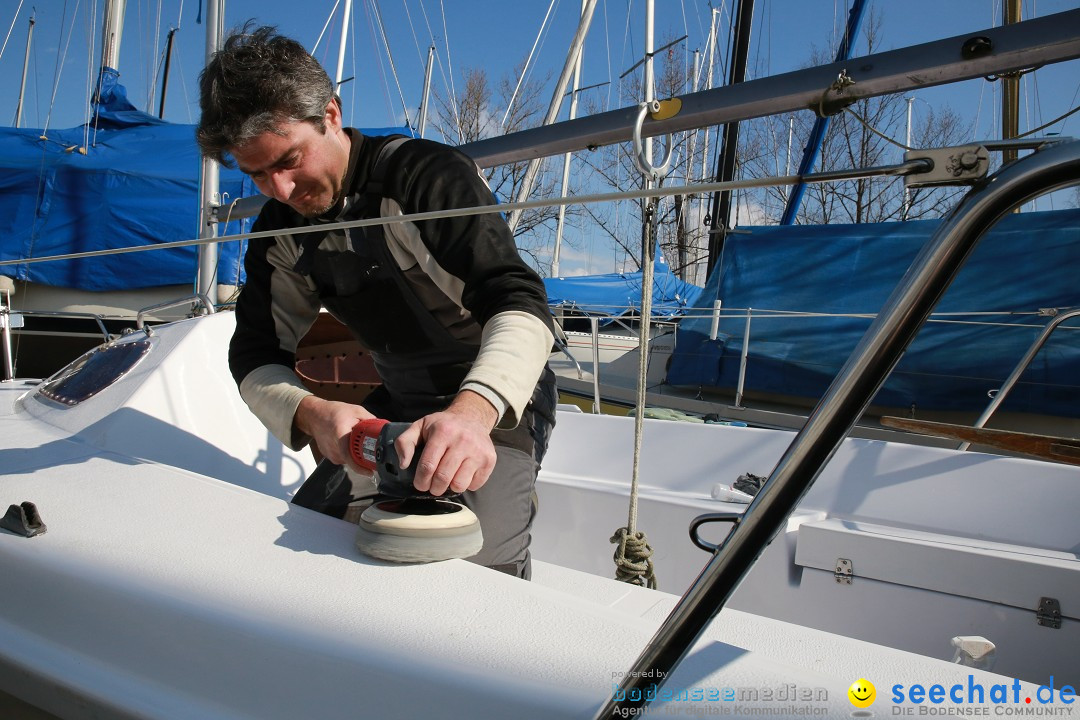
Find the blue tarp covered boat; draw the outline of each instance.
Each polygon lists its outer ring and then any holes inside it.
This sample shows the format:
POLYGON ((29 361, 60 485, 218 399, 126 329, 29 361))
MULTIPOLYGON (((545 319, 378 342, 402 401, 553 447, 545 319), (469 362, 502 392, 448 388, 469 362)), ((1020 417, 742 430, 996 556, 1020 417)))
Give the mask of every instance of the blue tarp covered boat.
MULTIPOLYGON (((605 321, 626 315, 639 314, 643 276, 641 270, 636 272, 549 278, 545 280, 550 305, 588 315, 605 316, 605 321)), ((682 314, 693 307, 703 289, 677 277, 661 258, 654 263, 653 295, 652 316, 674 317, 682 314)))
MULTIPOLYGON (((116 82, 116 72, 107 69, 103 76, 101 99, 90 125, 58 130, 0 128, 0 260, 6 261, 104 249, 150 245, 198 237, 200 155, 195 140, 195 125, 170 124, 138 110, 127 99, 123 86, 116 82)), ((67 261, 0 266, 0 275, 51 286, 94 291, 111 291, 194 283, 197 265, 195 246, 67 261)), ((218 280, 225 285, 242 285, 244 241, 220 244, 218 280)), ((225 202, 259 193, 249 179, 236 169, 221 168, 220 188, 225 202)), ((221 234, 236 234, 250 228, 251 219, 220 227, 221 234)), ((364 130, 368 135, 401 132, 400 128, 364 130)))
MULTIPOLYGON (((690 317, 681 320, 668 379, 669 384, 699 387, 734 388, 738 377, 746 308, 753 308, 746 390, 809 398, 820 397, 869 326, 869 317, 769 317, 769 311, 840 314, 877 313, 939 221, 914 222, 852 225, 758 227, 727 237, 722 261, 713 272, 690 317), (716 340, 710 340, 710 312, 717 297, 725 309, 716 340)), ((998 388, 1050 318, 1032 315, 1042 309, 1080 307, 1080 286, 1075 275, 1075 261, 1080 248, 1080 209, 1008 215, 983 239, 935 310, 935 319, 923 329, 875 399, 876 406, 941 410, 981 410, 988 402, 987 392, 998 388), (942 315, 994 311, 994 315, 942 315)), ((1080 334, 1065 325, 1050 338, 1003 406, 1015 411, 1080 417, 1080 334)))

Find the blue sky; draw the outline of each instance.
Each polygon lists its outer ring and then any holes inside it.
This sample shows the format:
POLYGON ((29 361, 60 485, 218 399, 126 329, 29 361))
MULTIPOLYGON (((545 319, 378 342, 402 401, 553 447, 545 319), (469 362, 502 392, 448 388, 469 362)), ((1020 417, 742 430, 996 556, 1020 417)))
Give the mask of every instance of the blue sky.
MULTIPOLYGON (((405 99, 412 113, 418 107, 427 45, 434 39, 439 54, 434 83, 445 87, 452 75, 458 87, 465 67, 484 67, 495 80, 525 57, 536 38, 549 4, 548 0, 406 0, 378 2, 405 99)), ((27 18, 36 7, 36 23, 23 125, 44 126, 55 86, 57 92, 50 125, 64 127, 80 124, 86 120, 87 68, 97 64, 88 62, 88 34, 99 45, 102 0, 25 0, 0 61, 0 122, 13 122, 26 42, 27 18), (58 58, 67 53, 56 85, 58 58)), ((197 75, 203 59, 206 26, 196 23, 199 0, 129 0, 119 70, 135 104, 146 108, 148 91, 163 52, 165 34, 180 21, 165 119, 177 122, 197 121, 197 75)), ((805 66, 812 47, 825 47, 846 15, 846 0, 758 0, 750 59, 767 75, 805 66)), ((343 93, 354 124, 385 125, 402 119, 401 106, 374 18, 372 0, 355 0, 351 33, 356 42, 347 48, 345 75, 358 78, 343 93)), ((871 0, 882 16, 883 47, 889 49, 954 35, 1000 23, 1000 0, 871 0)), ((600 0, 586 48, 583 85, 614 80, 639 59, 643 47, 644 1, 600 0)), ((333 0, 226 0, 226 27, 234 26, 249 18, 273 25, 312 48, 333 7, 333 0)), ((710 2, 657 0, 657 38, 687 36, 690 49, 706 47, 710 2)), ((537 74, 559 73, 580 9, 579 0, 557 0, 537 54, 537 74)), ((1049 119, 1072 106, 1077 88, 1076 63, 1041 69, 1028 89, 1033 98, 1038 89, 1039 108, 1029 112, 1049 119)), ((929 102, 987 95, 981 80, 947 90, 926 90, 919 95, 929 102)), ((340 8, 315 54, 334 73, 340 30, 340 8)), ((1080 7, 1076 0, 1024 0, 1024 16, 1043 15, 1080 7)), ((6 36, 20 0, 0 2, 0 31, 6 36)), ((726 16, 732 1, 711 0, 726 16)))
MULTIPOLYGON (((400 124, 404 113, 372 9, 378 6, 409 113, 419 106, 426 48, 433 40, 440 56, 433 75, 436 87, 461 86, 464 69, 482 66, 496 82, 525 57, 536 38, 550 0, 355 0, 344 75, 357 77, 342 90, 347 122, 363 127, 400 124)), ((11 125, 14 119, 31 5, 37 9, 23 126, 78 126, 87 120, 88 74, 98 66, 88 40, 99 46, 102 0, 24 0, 0 61, 0 123, 11 125)), ((197 23, 198 0, 139 0, 128 0, 120 65, 121 79, 137 107, 157 109, 158 98, 149 96, 169 28, 179 25, 165 116, 168 121, 197 122, 197 76, 204 56, 205 26, 197 23)), ((843 25, 850 0, 758 0, 750 59, 761 74, 774 74, 806 66, 813 47, 825 48, 843 25)), ((882 19, 881 49, 893 49, 1001 24, 1001 0, 871 0, 882 19)), ((586 46, 582 85, 613 81, 610 87, 594 91, 596 99, 617 105, 615 85, 619 76, 641 57, 644 32, 644 1, 600 0, 586 46)), ((311 49, 330 13, 334 0, 226 0, 226 28, 250 18, 276 26, 311 49)), ((1022 79, 1021 133, 1080 103, 1080 63, 1074 61, 1040 69, 1022 79)), ((688 48, 705 48, 711 6, 723 9, 722 47, 726 47, 726 27, 732 1, 656 0, 657 40, 688 35, 688 48)), ((978 134, 986 138, 994 129, 999 106, 990 83, 980 80, 917 92, 916 115, 925 107, 947 104, 966 117, 978 118, 978 134)), ((546 102, 563 61, 580 12, 580 0, 556 0, 548 26, 537 51, 535 77, 552 76, 543 96, 546 102)), ((333 75, 341 26, 339 10, 315 54, 333 75)), ((1080 7, 1075 0, 1023 0, 1024 18, 1080 7)), ((21 0, 0 0, 0 43, 7 34, 21 0)), ((1079 114, 1055 129, 1080 135, 1079 114)))

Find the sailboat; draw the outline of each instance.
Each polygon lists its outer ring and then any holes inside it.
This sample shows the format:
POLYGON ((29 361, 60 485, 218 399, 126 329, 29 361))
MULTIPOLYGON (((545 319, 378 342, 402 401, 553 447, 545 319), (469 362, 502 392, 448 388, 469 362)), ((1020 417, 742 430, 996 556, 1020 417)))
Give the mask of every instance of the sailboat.
MULTIPOLYGON (((726 236, 723 254, 710 275, 707 287, 682 313, 677 332, 648 348, 648 404, 677 410, 694 419, 711 416, 765 426, 798 429, 894 285, 936 227, 936 220, 897 223, 743 228, 726 236)), ((996 227, 947 297, 925 333, 913 345, 868 412, 864 436, 884 437, 875 417, 900 414, 952 422, 972 422, 994 397, 995 425, 1012 429, 1037 428, 1073 435, 1080 433, 1073 377, 1080 352, 1068 325, 1060 328, 1017 385, 1006 388, 1004 383, 1035 339, 1059 324, 1080 302, 1067 268, 1080 218, 1074 209, 1021 214, 996 227), (997 272, 1004 266, 1038 281, 1017 286, 1001 282, 997 272)), ((615 411, 624 412, 636 403, 637 355, 633 347, 610 336, 591 340, 587 329, 576 340, 575 362, 558 361, 562 390, 596 406, 601 397, 615 411)))
MULTIPOLYGON (((1080 486, 1079 467, 842 437, 889 358, 872 356, 874 337, 899 343, 888 324, 909 308, 896 306, 801 433, 718 426, 652 426, 640 524, 655 533, 658 572, 673 591, 692 579, 684 598, 604 578, 595 560, 608 554, 605 524, 624 512, 627 420, 562 411, 538 488, 541 520, 535 529, 535 581, 528 584, 461 561, 398 567, 357 555, 351 525, 287 503, 314 461, 278 445, 245 409, 226 370, 225 350, 233 319, 227 312, 183 321, 120 338, 46 383, 8 382, 0 386, 4 443, 0 486, 13 504, 31 503, 46 532, 29 537, 0 530, 0 564, 8 591, 0 613, 0 691, 63 718, 107 715, 153 717, 442 716, 591 717, 606 703, 658 698, 653 709, 766 708, 838 718, 853 712, 847 688, 863 678, 878 687, 875 713, 920 702, 915 686, 961 687, 950 707, 987 704, 992 687, 1018 688, 1019 697, 998 703, 1017 710, 1038 693, 1061 709, 1080 674, 1075 652, 1080 573, 1073 514, 1080 486), (772 474, 750 507, 712 498, 709 488, 745 468, 772 474), (747 574, 715 584, 732 548, 761 558, 747 574), (738 523, 729 538, 700 529, 710 519, 738 523), (724 545, 710 557, 683 535, 689 518, 701 547, 724 545), (664 679, 651 698, 641 678, 664 679), (969 686, 984 691, 966 701, 969 686), (713 619, 726 596, 731 604, 713 619)), ((1041 151, 1040 164, 1080 166, 1076 143, 1041 151)), ((1014 188, 1025 171, 1020 163, 998 179, 1014 188)))
MULTIPOLYGON (((7 590, 0 614, 0 700, 66 717, 564 717, 630 717, 646 713, 850 716, 986 711, 990 714, 1069 713, 1079 679, 1076 597, 1080 597, 1080 547, 1074 513, 1080 491, 1079 466, 845 437, 981 236, 1003 214, 1032 195, 1074 183, 1080 174, 1080 142, 1043 142, 1037 152, 1002 169, 970 193, 918 257, 801 431, 651 424, 659 442, 647 454, 640 517, 673 536, 656 562, 675 594, 617 582, 582 564, 610 552, 603 521, 626 510, 627 420, 562 411, 540 481, 534 582, 526 583, 462 561, 396 567, 355 553, 352 525, 287 503, 314 462, 277 444, 245 408, 226 369, 225 349, 234 319, 226 312, 144 329, 109 343, 45 382, 0 383, 0 487, 14 507, 0 534, 0 565, 7 590), (747 470, 769 476, 748 506, 712 490, 747 470)), ((1080 55, 1075 12, 1020 27, 986 32, 1013 53, 1028 31, 1040 37, 1039 62, 1080 55)), ((965 71, 1007 70, 1016 59, 1004 51, 965 71)), ((1075 447, 1053 440, 1047 452, 1072 458, 1075 447)), ((931 65, 938 58, 923 45, 909 55, 931 65)))
MULTIPOLYGON (((5 239, 0 248, 0 304, 13 320, 13 348, 6 362, 23 376, 48 376, 87 350, 143 322, 182 318, 193 313, 206 313, 230 302, 245 278, 242 262, 246 241, 222 243, 210 260, 197 247, 179 247, 120 255, 103 254, 121 248, 146 247, 184 241, 206 228, 219 228, 221 233, 241 234, 249 230, 261 200, 252 182, 236 168, 215 168, 215 184, 204 201, 199 202, 204 185, 194 125, 168 122, 136 108, 129 100, 118 71, 125 4, 109 2, 104 9, 102 56, 91 116, 85 125, 69 129, 0 128, 0 231, 5 239), (39 257, 96 252, 103 255, 41 264, 27 262, 39 257)), ((400 132, 402 128, 365 128, 370 135, 400 132)))

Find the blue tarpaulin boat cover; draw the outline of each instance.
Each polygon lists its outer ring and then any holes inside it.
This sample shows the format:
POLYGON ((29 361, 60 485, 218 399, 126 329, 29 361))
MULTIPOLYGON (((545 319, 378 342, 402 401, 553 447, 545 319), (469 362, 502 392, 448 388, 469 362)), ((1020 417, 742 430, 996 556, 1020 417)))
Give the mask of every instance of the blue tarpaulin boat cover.
MULTIPOLYGON (((544 279, 550 304, 590 315, 614 317, 639 313, 642 284, 642 271, 629 273, 618 273, 544 279)), ((692 307, 702 291, 699 287, 679 279, 662 259, 658 259, 654 264, 653 301, 652 316, 677 316, 692 307)))
MULTIPOLYGON (((770 311, 841 314, 877 314, 919 251, 938 226, 938 220, 900 223, 814 226, 756 227, 727 237, 722 262, 714 270, 694 310, 680 322, 668 382, 675 385, 729 389, 736 387, 747 308, 753 308, 745 389, 808 398, 820 398, 868 328, 872 319, 841 317, 768 317, 770 311), (717 340, 710 340, 710 313, 715 299, 721 298, 725 316, 720 319, 717 340)), ((1080 209, 1008 215, 984 237, 935 309, 935 320, 924 327, 877 396, 873 404, 903 409, 982 410, 1050 318, 1031 314, 1045 308, 1074 308, 1080 306, 1077 260, 1080 255, 1080 209), (995 315, 946 315, 990 311, 995 315)), ((1048 341, 1001 409, 1080 417, 1080 330, 1067 329, 1080 323, 1068 320, 1048 341)))
MULTIPOLYGON (((195 126, 167 123, 133 108, 112 71, 106 71, 97 115, 87 126, 58 130, 0 128, 0 260, 13 260, 95 250, 152 245, 198 237, 200 155, 195 140, 195 126)), ((195 246, 66 261, 0 266, 0 274, 21 280, 61 287, 103 291, 193 283, 198 262, 195 246)), ((220 244, 218 281, 235 285, 243 282, 242 259, 246 241, 220 244)), ((259 193, 240 171, 221 168, 220 189, 226 201, 259 193)), ((251 219, 218 227, 221 234, 234 234, 249 229, 251 219)), ((363 131, 376 134, 402 131, 394 129, 363 131)))

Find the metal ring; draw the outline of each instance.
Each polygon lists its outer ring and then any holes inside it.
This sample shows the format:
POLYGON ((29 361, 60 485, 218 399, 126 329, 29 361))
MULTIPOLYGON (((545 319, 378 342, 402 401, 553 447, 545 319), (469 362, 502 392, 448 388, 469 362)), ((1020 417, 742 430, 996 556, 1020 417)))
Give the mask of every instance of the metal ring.
POLYGON ((642 102, 639 107, 639 112, 634 126, 633 135, 634 150, 633 157, 636 167, 644 174, 657 181, 666 176, 670 166, 672 142, 670 132, 666 137, 663 159, 659 165, 654 166, 645 158, 644 145, 641 134, 645 116, 651 112, 658 112, 660 108, 659 102, 655 100, 650 103, 642 102))

